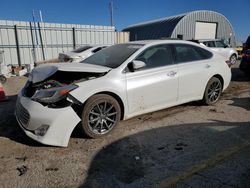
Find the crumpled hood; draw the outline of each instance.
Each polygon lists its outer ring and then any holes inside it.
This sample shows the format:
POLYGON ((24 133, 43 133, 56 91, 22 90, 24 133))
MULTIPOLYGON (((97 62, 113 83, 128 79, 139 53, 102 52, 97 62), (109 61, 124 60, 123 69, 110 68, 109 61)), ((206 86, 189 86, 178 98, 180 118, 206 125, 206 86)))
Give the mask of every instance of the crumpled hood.
POLYGON ((31 74, 30 75, 29 80, 33 82, 34 83, 40 82, 51 76, 58 71, 71 72, 78 72, 97 73, 103 73, 108 72, 111 68, 106 67, 102 66, 95 65, 83 63, 57 63, 53 64, 46 64, 40 65, 32 70, 31 74))

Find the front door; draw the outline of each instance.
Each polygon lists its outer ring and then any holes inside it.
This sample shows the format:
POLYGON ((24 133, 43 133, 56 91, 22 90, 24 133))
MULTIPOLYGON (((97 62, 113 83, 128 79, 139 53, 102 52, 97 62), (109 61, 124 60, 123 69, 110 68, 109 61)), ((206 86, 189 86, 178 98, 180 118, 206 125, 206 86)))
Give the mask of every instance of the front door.
POLYGON ((171 106, 177 103, 178 87, 178 73, 177 66, 174 64, 173 53, 171 46, 164 44, 150 47, 140 54, 136 59, 145 62, 146 66, 141 69, 126 73, 127 85, 127 95, 129 108, 129 112, 130 116, 131 116, 156 110, 171 106))

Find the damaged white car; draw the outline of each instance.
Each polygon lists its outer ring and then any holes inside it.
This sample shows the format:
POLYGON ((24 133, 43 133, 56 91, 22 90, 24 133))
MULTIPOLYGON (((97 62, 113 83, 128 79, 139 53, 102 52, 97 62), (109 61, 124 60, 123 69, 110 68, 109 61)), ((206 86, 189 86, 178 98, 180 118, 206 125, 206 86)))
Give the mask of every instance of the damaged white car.
POLYGON ((205 47, 190 42, 171 40, 160 40, 156 41, 139 41, 114 45, 98 52, 81 63, 65 64, 65 63, 41 65, 33 70, 25 86, 19 94, 16 106, 16 116, 19 123, 22 128, 28 136, 41 143, 49 145, 62 146, 67 147, 73 129, 79 124, 85 134, 90 137, 95 138, 100 137, 108 133, 117 125, 119 121, 139 115, 196 100, 202 100, 207 104, 214 104, 219 98, 222 91, 228 87, 231 76, 231 72, 224 60, 205 47))

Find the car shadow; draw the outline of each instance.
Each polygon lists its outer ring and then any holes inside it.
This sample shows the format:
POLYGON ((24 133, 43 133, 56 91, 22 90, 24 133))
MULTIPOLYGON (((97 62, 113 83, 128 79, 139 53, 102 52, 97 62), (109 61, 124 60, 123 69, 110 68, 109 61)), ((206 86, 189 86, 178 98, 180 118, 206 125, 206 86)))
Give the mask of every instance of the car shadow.
MULTIPOLYGON (((99 151, 92 160, 91 164, 83 183, 80 187, 96 188, 100 187, 104 188, 117 187, 159 187, 160 183, 168 178, 175 177, 184 172, 205 163, 203 162, 212 158, 226 150, 242 144, 246 141, 250 141, 250 122, 239 122, 235 123, 220 121, 214 121, 206 123, 185 124, 170 126, 165 126, 160 128, 152 129, 129 136, 110 144, 99 151)), ((247 183, 250 187, 250 182, 247 183)), ((230 179, 232 176, 228 176, 230 179)))
POLYGON ((0 112, 1 116, 0 121, 0 137, 4 137, 19 143, 30 146, 36 146, 38 147, 43 145, 39 143, 38 143, 31 139, 27 136, 26 135, 20 127, 15 117, 15 106, 17 98, 17 95, 11 95, 13 96, 8 96, 8 98, 6 101, 2 102, 0 102, 0 112))
POLYGON ((233 103, 229 105, 234 106, 244 108, 245 110, 250 111, 250 97, 247 97, 243 98, 235 98, 229 99, 233 101, 233 103))

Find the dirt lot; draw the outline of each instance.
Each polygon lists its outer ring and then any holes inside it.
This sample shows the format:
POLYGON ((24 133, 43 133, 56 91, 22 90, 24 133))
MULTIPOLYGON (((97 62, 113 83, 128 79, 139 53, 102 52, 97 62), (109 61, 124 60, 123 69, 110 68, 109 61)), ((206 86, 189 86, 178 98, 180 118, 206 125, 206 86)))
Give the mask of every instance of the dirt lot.
POLYGON ((215 106, 202 106, 197 103, 191 103, 134 118, 123 122, 109 135, 102 139, 90 139, 84 138, 75 130, 67 148, 51 147, 42 145, 28 138, 20 129, 15 119, 14 114, 16 95, 26 78, 22 77, 10 78, 4 87, 9 97, 9 102, 0 102, 0 187, 124 187, 250 187, 250 78, 243 75, 235 66, 232 70, 233 74, 232 82, 220 101, 215 106))

